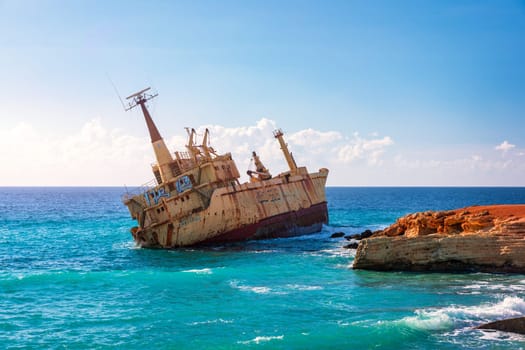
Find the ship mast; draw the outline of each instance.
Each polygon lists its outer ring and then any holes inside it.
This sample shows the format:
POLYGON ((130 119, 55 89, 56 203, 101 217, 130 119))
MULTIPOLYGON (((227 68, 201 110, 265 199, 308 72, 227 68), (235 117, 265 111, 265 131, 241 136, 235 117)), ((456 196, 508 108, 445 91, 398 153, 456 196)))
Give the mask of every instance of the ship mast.
POLYGON ((295 173, 297 170, 297 166, 292 154, 289 151, 287 145, 284 140, 283 135, 282 129, 278 129, 273 132, 275 138, 278 139, 281 149, 282 150, 286 160, 290 169, 291 173, 295 173))
POLYGON ((173 162, 173 159, 150 114, 146 106, 146 102, 159 95, 157 94, 151 94, 145 93, 151 88, 149 87, 127 97, 126 100, 131 100, 128 105, 127 111, 137 106, 140 106, 143 113, 150 136, 152 144, 157 161, 162 182, 165 182, 173 177, 170 169, 169 164, 173 162))

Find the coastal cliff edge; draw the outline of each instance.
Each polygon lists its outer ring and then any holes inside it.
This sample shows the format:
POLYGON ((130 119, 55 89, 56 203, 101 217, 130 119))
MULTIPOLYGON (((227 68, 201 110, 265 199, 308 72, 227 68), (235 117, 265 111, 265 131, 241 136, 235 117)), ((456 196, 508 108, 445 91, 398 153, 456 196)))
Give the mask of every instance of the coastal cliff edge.
POLYGON ((469 272, 473 271, 503 273, 525 273, 525 205, 512 205, 473 206, 449 211, 429 211, 410 214, 400 218, 388 228, 375 232, 370 238, 364 239, 359 243, 353 265, 353 269, 362 269, 386 271, 428 271, 451 272, 469 272))

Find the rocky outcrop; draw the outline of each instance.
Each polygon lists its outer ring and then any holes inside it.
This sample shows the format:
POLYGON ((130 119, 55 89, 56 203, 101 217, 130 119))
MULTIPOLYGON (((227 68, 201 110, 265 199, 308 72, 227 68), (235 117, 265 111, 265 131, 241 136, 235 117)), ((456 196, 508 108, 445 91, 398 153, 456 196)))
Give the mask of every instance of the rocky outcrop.
POLYGON ((500 331, 516 333, 521 334, 525 334, 525 317, 517 317, 519 318, 506 319, 492 322, 476 327, 478 329, 496 330, 500 331))
POLYGON ((373 232, 370 230, 368 229, 359 234, 355 234, 343 236, 347 240, 360 240, 366 238, 367 238, 373 235, 373 232))
POLYGON ((344 249, 357 249, 358 247, 358 242, 353 242, 343 246, 344 249))
POLYGON ((336 232, 332 234, 331 234, 330 238, 337 238, 344 237, 345 235, 345 233, 343 232, 336 232))
POLYGON ((370 238, 362 240, 358 247, 353 266, 357 269, 421 271, 459 271, 508 272, 525 273, 525 205, 496 205, 494 206, 477 206, 447 211, 430 211, 406 215, 384 230, 375 232, 370 238))

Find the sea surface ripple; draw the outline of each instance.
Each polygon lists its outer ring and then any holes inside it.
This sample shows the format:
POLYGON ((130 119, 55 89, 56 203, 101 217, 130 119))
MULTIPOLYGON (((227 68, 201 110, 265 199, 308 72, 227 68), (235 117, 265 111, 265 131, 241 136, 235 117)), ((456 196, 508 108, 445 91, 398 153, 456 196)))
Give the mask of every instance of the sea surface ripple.
POLYGON ((330 223, 318 234, 293 238, 239 243, 203 249, 155 250, 136 249, 128 229, 134 225, 120 199, 123 188, 0 188, 0 348, 27 349, 41 348, 96 349, 114 348, 131 349, 265 349, 344 349, 348 348, 411 349, 433 348, 456 349, 517 349, 525 347, 525 336, 476 330, 474 326, 484 322, 525 315, 525 275, 390 273, 351 270, 355 250, 344 249, 345 239, 330 239, 332 233, 339 231, 349 234, 386 227, 401 215, 416 211, 449 209, 477 204, 525 203, 525 188, 344 188, 332 187, 327 189, 330 223))

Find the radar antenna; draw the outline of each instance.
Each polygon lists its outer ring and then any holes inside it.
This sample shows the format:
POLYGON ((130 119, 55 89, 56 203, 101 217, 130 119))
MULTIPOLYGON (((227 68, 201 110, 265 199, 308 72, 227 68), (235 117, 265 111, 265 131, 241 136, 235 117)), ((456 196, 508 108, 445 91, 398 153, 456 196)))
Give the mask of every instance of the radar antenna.
POLYGON ((126 109, 127 112, 138 105, 142 105, 146 102, 152 99, 157 96, 158 96, 158 93, 150 94, 145 92, 150 91, 151 87, 149 87, 126 97, 126 100, 130 100, 132 101, 128 102, 128 106, 126 109))
POLYGON ((146 92, 152 88, 148 87, 131 95, 125 98, 128 100, 132 100, 128 104, 126 111, 130 110, 137 106, 140 106, 144 115, 145 120, 150 134, 152 143, 162 139, 162 138, 155 124, 154 123, 146 106, 146 102, 159 95, 157 93, 151 94, 146 92))
POLYGON ((155 94, 146 93, 150 90, 150 86, 129 96, 125 99, 129 100, 127 111, 137 106, 140 106, 143 113, 157 161, 157 165, 153 167, 153 170, 158 183, 163 183, 174 177, 173 173, 170 167, 173 162, 173 159, 149 112, 145 103, 159 94, 153 93, 155 94))

